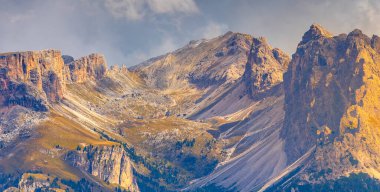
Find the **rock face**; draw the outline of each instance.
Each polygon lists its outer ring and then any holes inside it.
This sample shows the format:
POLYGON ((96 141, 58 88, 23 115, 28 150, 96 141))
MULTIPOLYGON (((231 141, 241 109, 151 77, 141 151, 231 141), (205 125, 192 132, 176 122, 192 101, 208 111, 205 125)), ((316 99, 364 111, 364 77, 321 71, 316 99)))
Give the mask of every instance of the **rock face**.
POLYGON ((171 53, 151 59, 129 69, 139 73, 150 87, 162 89, 177 88, 182 88, 187 86, 191 83, 199 87, 204 88, 213 85, 219 85, 223 83, 230 82, 238 79, 243 75, 249 52, 252 42, 252 37, 249 35, 238 33, 229 32, 224 35, 208 40, 192 41, 186 46, 171 53))
POLYGON ((34 174, 23 174, 23 175, 20 180, 18 186, 18 190, 24 192, 33 192, 37 190, 38 189, 47 188, 51 185, 50 184, 44 177, 44 179, 33 177, 34 174))
POLYGON ((80 83, 85 81, 94 79, 96 80, 101 78, 105 75, 107 68, 106 62, 104 56, 99 54, 92 54, 74 61, 71 56, 61 56, 61 52, 56 50, 44 50, 42 51, 34 51, 7 53, 0 54, 0 104, 6 106, 19 105, 39 111, 47 111, 47 103, 55 103, 60 101, 64 97, 65 87, 66 83, 80 83))
POLYGON ((45 51, 34 51, 0 54, 0 89, 2 92, 0 101, 2 100, 8 104, 16 103, 28 107, 33 107, 41 103, 33 99, 33 92, 37 93, 42 91, 49 101, 56 102, 63 98, 64 86, 63 71, 64 65, 60 51, 54 50, 47 50, 45 51))
POLYGON ((34 125, 35 125, 46 118, 45 113, 41 113, 18 106, 15 106, 10 109, 4 110, 1 111, 0 120, 0 148, 10 146, 10 147, 15 145, 22 140, 32 137, 33 131, 34 125))
POLYGON ((70 164, 81 169, 102 180, 108 182, 112 184, 116 184, 131 191, 136 191, 137 187, 135 184, 133 174, 133 169, 130 161, 126 153, 122 147, 118 146, 103 146, 95 147, 89 146, 82 151, 73 151, 68 153, 65 158, 70 164))
POLYGON ((70 63, 74 61, 74 58, 72 56, 66 55, 62 55, 62 58, 64 62, 64 64, 66 64, 70 63))
POLYGON ((114 65, 110 67, 109 71, 113 72, 114 73, 126 74, 130 74, 130 72, 125 64, 122 64, 120 68, 118 65, 114 65))
MULTIPOLYGON (((102 54, 98 54, 94 53, 96 54, 91 54, 88 56, 82 57, 74 61, 72 61, 66 64, 66 78, 68 82, 77 83, 82 83, 89 80, 97 80, 102 78, 106 74, 107 68, 107 64, 105 58, 102 54)), ((70 61, 68 58, 65 60, 70 61)))
POLYGON ((318 25, 314 25, 306 32, 295 53, 284 77, 285 93, 285 122, 281 135, 285 140, 286 151, 289 163, 294 161, 314 146, 317 146, 311 170, 315 176, 323 171, 325 179, 333 179, 354 172, 365 172, 376 178, 380 178, 380 132, 379 107, 380 89, 380 62, 379 37, 375 36, 369 38, 359 30, 355 30, 347 35, 332 36, 325 30, 318 25))
MULTIPOLYGON (((248 53, 248 58, 243 71, 239 71, 238 81, 226 80, 224 84, 217 86, 218 91, 214 91, 219 94, 210 94, 210 92, 206 93, 202 100, 206 102, 206 107, 193 114, 190 118, 192 119, 223 115, 236 112, 237 108, 232 107, 229 111, 228 107, 231 102, 239 103, 241 99, 247 96, 246 105, 253 100, 261 99, 268 96, 279 95, 283 94, 282 86, 283 78, 283 74, 286 70, 290 60, 288 55, 279 49, 271 47, 265 38, 252 38, 251 41, 250 50, 248 53), (209 101, 213 101, 211 107, 209 101)), ((240 104, 236 104, 238 107, 240 104)))
POLYGON ((245 71, 244 76, 244 81, 246 85, 251 96, 255 95, 257 93, 262 92, 280 83, 282 83, 283 79, 283 74, 287 67, 289 63, 289 56, 287 55, 279 49, 275 48, 274 50, 267 42, 265 38, 253 38, 252 44, 245 71))

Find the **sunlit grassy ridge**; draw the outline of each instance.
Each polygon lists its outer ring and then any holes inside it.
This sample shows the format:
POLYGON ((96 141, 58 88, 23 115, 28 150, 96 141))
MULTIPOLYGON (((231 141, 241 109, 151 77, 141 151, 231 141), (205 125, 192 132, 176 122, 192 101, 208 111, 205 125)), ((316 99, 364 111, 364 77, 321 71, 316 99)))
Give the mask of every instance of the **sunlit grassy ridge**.
POLYGON ((79 124, 73 121, 52 112, 48 119, 37 126, 35 136, 27 141, 16 146, 15 152, 10 154, 7 158, 1 160, 3 165, 6 164, 5 170, 12 172, 16 170, 42 170, 47 173, 64 178, 78 179, 84 176, 79 171, 66 164, 63 160, 62 156, 69 150, 75 150, 77 146, 84 145, 107 145, 109 146, 117 144, 109 141, 100 139, 99 134, 87 130, 79 124))

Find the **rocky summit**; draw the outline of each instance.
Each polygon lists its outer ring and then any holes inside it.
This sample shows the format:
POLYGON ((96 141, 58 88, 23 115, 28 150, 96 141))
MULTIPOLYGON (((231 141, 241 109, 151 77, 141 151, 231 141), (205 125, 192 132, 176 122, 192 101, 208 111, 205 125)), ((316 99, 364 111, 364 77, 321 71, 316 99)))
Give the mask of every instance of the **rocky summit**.
POLYGON ((247 34, 230 32, 214 38, 191 41, 183 47, 128 68, 124 65, 108 66, 105 56, 97 53, 78 58, 62 54, 57 50, 50 50, 0 53, 0 191, 340 191, 380 191, 380 164, 380 126, 379 102, 380 96, 380 40, 378 36, 368 37, 357 29, 348 34, 334 35, 318 24, 313 24, 300 40, 295 53, 290 57, 280 49, 272 47, 264 37, 257 38, 247 34))
POLYGON ((288 157, 288 161, 294 161, 310 150, 314 151, 310 162, 302 172, 300 178, 316 185, 331 180, 341 179, 341 177, 360 173, 364 173, 373 178, 379 179, 379 166, 377 161, 379 153, 378 130, 379 125, 378 118, 379 79, 378 67, 379 58, 378 41, 379 37, 375 36, 371 38, 363 34, 360 30, 356 29, 348 34, 333 36, 320 26, 314 25, 305 34, 294 55, 284 78, 285 96, 285 118, 282 136, 285 141, 285 147, 288 157))

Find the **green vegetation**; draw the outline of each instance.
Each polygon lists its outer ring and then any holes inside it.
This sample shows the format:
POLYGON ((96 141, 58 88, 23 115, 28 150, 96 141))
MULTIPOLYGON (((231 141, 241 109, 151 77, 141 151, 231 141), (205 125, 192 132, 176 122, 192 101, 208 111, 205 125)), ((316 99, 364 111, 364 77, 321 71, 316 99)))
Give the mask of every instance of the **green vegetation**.
POLYGON ((55 177, 50 186, 53 188, 60 188, 59 183, 58 185, 58 180, 60 180, 56 177, 55 177))
POLYGON ((380 191, 380 182, 377 180, 364 173, 353 173, 348 177, 342 177, 336 180, 331 180, 318 184, 314 184, 304 183, 300 180, 296 180, 289 185, 285 188, 272 188, 266 191, 284 191, 307 192, 311 191, 318 192, 335 191, 346 192, 369 192, 380 191))
POLYGON ((148 189, 156 189, 160 191, 162 190, 167 191, 167 188, 160 185, 160 181, 163 180, 165 184, 177 185, 181 185, 184 181, 180 174, 180 170, 177 168, 168 164, 170 163, 164 160, 157 161, 159 160, 153 161, 149 160, 149 158, 138 155, 133 147, 127 145, 128 144, 115 139, 106 134, 104 131, 99 131, 94 128, 94 131, 98 132, 102 137, 109 141, 115 142, 121 144, 131 160, 137 164, 141 164, 148 169, 150 173, 149 177, 144 176, 136 173, 137 179, 140 189, 144 186, 148 189))
POLYGON ((100 187, 96 186, 92 183, 83 178, 77 182, 70 180, 68 180, 62 179, 61 182, 63 184, 70 187, 70 188, 76 192, 82 192, 95 191, 93 190, 98 188, 100 187))
MULTIPOLYGON (((1 173, 0 171, 0 191, 4 191, 6 189, 10 187, 17 187, 20 180, 22 176, 22 174, 20 173, 11 174, 1 173)), ((27 178, 30 179, 35 179, 33 178, 27 178)), ((28 171, 31 172, 33 171, 28 171)), ((35 172, 37 172, 36 170, 35 172)))
POLYGON ((116 192, 131 192, 129 190, 123 189, 119 187, 117 187, 113 190, 116 192))
POLYGON ((195 143, 195 138, 194 138, 190 140, 186 139, 182 141, 177 141, 175 145, 176 150, 178 150, 182 149, 183 146, 188 147, 193 147, 195 143))

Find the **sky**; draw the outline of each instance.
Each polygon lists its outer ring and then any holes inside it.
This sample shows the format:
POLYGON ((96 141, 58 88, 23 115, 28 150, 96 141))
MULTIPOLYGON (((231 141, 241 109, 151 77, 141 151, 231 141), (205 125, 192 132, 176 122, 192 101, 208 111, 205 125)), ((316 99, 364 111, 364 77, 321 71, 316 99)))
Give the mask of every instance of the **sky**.
POLYGON ((63 54, 70 55, 76 58, 96 52, 105 54, 109 65, 123 65, 132 66, 150 58, 172 51, 185 45, 191 40, 216 37, 229 31, 247 33, 256 37, 265 36, 271 45, 279 48, 290 54, 294 53, 298 43, 311 24, 318 23, 334 34, 348 33, 357 27, 368 35, 380 34, 380 0, 375 0, 0 0, 0 52, 52 49, 62 50, 63 54))

